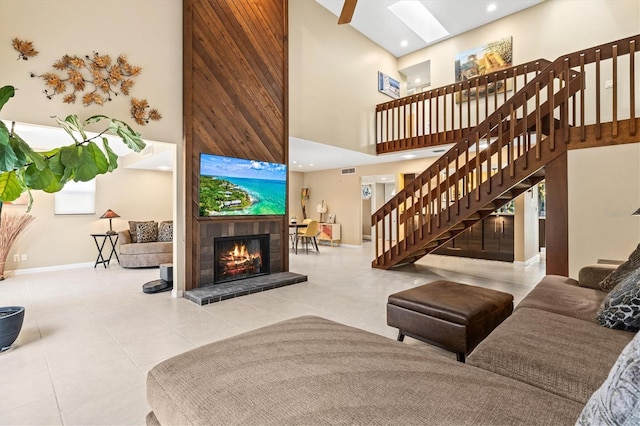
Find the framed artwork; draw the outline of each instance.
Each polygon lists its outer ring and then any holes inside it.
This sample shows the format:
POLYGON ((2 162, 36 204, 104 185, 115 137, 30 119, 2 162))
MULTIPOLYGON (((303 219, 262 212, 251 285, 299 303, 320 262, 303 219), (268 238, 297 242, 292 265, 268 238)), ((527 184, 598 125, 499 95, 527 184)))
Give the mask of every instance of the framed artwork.
MULTIPOLYGON (((455 58, 455 78, 456 82, 462 82, 477 76, 491 73, 503 69, 508 68, 512 66, 512 37, 509 36, 457 54, 455 58)), ((487 87, 480 87, 477 94, 475 88, 464 91, 456 97, 456 102, 463 102, 490 94, 502 92, 506 90, 511 90, 512 82, 508 79, 506 87, 502 81, 496 83, 492 83, 487 87)))
POLYGON ((334 224, 335 222, 335 214, 331 213, 328 216, 327 223, 334 224))
POLYGON ((378 91, 387 95, 397 100, 400 96, 400 85, 399 81, 379 71, 378 74, 378 91))

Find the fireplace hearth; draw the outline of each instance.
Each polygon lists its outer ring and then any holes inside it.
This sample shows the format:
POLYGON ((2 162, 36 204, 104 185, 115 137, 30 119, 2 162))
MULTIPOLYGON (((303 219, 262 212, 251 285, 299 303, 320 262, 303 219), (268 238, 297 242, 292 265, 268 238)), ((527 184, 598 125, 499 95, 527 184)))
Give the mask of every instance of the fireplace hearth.
POLYGON ((259 235, 236 236, 230 237, 219 237, 214 239, 214 284, 220 284, 226 282, 246 279, 262 275, 266 275, 270 273, 269 251, 269 234, 261 234, 259 235))
POLYGON ((290 272, 279 272, 246 279, 227 282, 209 285, 186 291, 185 296, 187 299, 202 306, 242 296, 248 295, 278 288, 308 281, 308 276, 290 272))
MULTIPOLYGON (((280 218, 276 219, 248 220, 209 220, 198 222, 200 227, 196 246, 198 266, 194 273, 194 287, 185 291, 185 298, 201 305, 219 302, 229 299, 300 283, 307 282, 307 276, 288 271, 288 235, 283 229, 280 218), (214 252, 216 243, 229 243, 225 248, 219 247, 217 252, 235 253, 237 240, 246 240, 255 236, 268 236, 268 241, 260 249, 261 266, 254 268, 252 259, 251 266, 244 269, 243 275, 254 274, 247 278, 231 273, 224 274, 219 270, 223 263, 214 252), (219 282, 222 275, 227 281, 219 282)), ((253 248, 245 242, 245 250, 253 255, 253 248)), ((245 260, 236 259, 241 263, 249 263, 245 260)), ((237 251, 243 250, 239 246, 237 251)))

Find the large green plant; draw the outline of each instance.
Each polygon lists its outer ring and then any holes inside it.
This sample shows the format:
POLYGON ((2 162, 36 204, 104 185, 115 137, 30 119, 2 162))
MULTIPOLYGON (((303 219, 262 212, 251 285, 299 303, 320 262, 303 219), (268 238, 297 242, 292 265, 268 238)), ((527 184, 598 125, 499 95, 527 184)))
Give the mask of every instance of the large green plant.
MULTIPOLYGON (((90 181, 98 175, 113 171, 117 168, 117 157, 104 134, 108 131, 119 136, 126 145, 137 153, 146 146, 139 134, 125 122, 102 115, 96 115, 82 121, 75 115, 70 115, 63 120, 56 118, 57 123, 73 138, 73 143, 44 152, 36 152, 18 135, 14 132, 14 125, 10 129, 0 120, 0 211, 3 202, 13 201, 26 191, 29 195, 28 211, 31 207, 32 201, 31 190, 40 190, 50 193, 60 191, 68 181, 90 181), (84 129, 86 125, 102 121, 107 123, 106 128, 95 136, 89 138, 84 129), (102 149, 93 140, 102 140, 102 149)), ((0 110, 15 93, 15 87, 5 86, 0 89, 0 110)))

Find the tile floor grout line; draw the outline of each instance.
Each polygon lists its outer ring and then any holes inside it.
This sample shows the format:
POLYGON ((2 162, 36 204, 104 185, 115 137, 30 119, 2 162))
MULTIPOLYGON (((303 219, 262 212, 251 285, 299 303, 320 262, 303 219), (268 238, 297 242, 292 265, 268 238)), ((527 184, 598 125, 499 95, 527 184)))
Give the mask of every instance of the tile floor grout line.
MULTIPOLYGON (((45 358, 47 365, 47 371, 51 387, 53 391, 54 398, 56 403, 59 420, 61 425, 65 426, 64 418, 56 389, 53 378, 49 356, 46 347, 43 340, 42 331, 40 326, 40 322, 37 313, 37 308, 34 313, 35 317, 34 319, 37 325, 39 340, 39 344, 41 345, 45 358)), ((31 304, 34 304, 33 296, 31 292, 31 286, 29 283, 27 286, 27 290, 31 304)))

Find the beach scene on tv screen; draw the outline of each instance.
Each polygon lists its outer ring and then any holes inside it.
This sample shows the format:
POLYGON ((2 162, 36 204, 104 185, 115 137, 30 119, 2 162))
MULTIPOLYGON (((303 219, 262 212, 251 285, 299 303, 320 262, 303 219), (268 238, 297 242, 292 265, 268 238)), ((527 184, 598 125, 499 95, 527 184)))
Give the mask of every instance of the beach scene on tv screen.
POLYGON ((286 165, 282 164, 204 154, 202 154, 200 160, 200 185, 199 189, 200 197, 199 211, 201 216, 254 215, 284 215, 286 210, 286 165))

